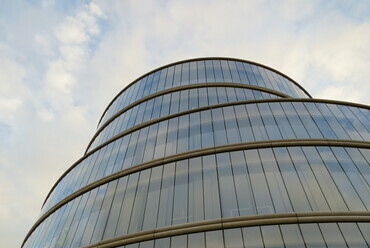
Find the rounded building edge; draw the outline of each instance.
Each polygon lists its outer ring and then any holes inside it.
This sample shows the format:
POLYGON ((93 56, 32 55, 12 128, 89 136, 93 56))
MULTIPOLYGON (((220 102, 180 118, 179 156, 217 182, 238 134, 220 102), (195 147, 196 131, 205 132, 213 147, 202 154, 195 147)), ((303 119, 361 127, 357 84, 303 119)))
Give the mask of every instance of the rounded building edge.
POLYGON ((99 120, 97 126, 99 126, 106 112, 116 99, 126 90, 131 86, 143 78, 155 72, 171 66, 183 63, 198 61, 207 60, 228 60, 235 61, 252 64, 272 71, 286 78, 297 86, 310 98, 312 98, 312 96, 297 82, 285 74, 273 68, 263 64, 252 61, 237 58, 229 57, 197 57, 199 58, 195 58, 187 59, 170 63, 163 66, 158 67, 148 72, 137 78, 133 81, 124 87, 110 102, 105 109, 99 120))

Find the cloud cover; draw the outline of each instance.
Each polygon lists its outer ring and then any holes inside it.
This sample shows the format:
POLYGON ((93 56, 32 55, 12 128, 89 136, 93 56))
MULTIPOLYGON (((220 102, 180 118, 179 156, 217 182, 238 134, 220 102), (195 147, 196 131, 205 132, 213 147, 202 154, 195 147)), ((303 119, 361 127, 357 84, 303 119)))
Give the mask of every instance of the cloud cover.
POLYGON ((144 73, 164 64, 193 57, 214 56, 236 57, 262 63, 281 71, 294 79, 309 91, 313 97, 345 100, 369 104, 370 52, 370 3, 366 1, 327 1, 321 0, 305 1, 301 0, 225 1, 217 0, 155 1, 98 1, 14 1, 4 4, 0 11, 0 134, 0 232, 4 237, 0 242, 1 247, 18 247, 29 229, 36 220, 42 203, 50 188, 63 172, 81 156, 93 133, 102 112, 111 99, 126 85, 144 73))

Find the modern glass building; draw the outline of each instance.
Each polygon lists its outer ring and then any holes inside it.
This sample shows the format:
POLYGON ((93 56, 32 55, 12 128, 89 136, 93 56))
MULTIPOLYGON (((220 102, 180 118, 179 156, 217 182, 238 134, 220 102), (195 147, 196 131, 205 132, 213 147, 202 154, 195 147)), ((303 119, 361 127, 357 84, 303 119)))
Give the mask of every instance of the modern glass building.
POLYGON ((312 98, 302 87, 289 77, 269 67, 249 61, 227 58, 201 58, 177 62, 156 69, 138 78, 119 93, 107 107, 98 125, 97 131, 87 147, 85 154, 62 175, 46 197, 40 216, 25 238, 23 247, 66 247, 184 248, 200 247, 209 248, 228 247, 370 247, 370 115, 369 106, 353 103, 312 98))

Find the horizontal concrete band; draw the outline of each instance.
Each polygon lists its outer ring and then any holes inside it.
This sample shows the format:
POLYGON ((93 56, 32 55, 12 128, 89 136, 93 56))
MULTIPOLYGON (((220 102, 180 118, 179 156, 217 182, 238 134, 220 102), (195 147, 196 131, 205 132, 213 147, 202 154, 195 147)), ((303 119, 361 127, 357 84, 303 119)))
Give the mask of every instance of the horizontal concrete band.
POLYGON ((123 245, 156 239, 199 232, 203 232, 226 229, 233 228, 249 227, 267 225, 293 224, 314 223, 352 222, 370 222, 370 212, 304 212, 300 213, 283 213, 260 215, 235 217, 204 221, 195 222, 148 230, 125 235, 86 246, 82 248, 111 248, 123 245))
POLYGON ((171 66, 183 63, 199 61, 214 60, 226 60, 239 62, 251 64, 267 69, 281 75, 282 76, 286 78, 301 89, 308 97, 312 98, 312 96, 298 83, 294 80, 288 76, 277 70, 262 64, 251 61, 240 59, 228 57, 199 57, 201 58, 196 58, 184 60, 172 63, 162 66, 150 71, 147 73, 141 76, 129 84, 118 93, 112 100, 108 105, 104 111, 99 121, 98 125, 98 127, 105 114, 110 107, 117 98, 125 91, 134 84, 143 78, 155 72, 171 66))
POLYGON ((272 89, 262 87, 253 85, 249 85, 238 83, 224 82, 214 83, 211 82, 207 83, 203 83, 187 85, 172 88, 161 91, 142 98, 130 104, 119 111, 111 117, 98 129, 89 143, 86 149, 85 155, 92 143, 101 131, 107 126, 115 119, 123 113, 132 108, 144 102, 159 96, 174 92, 190 89, 209 87, 227 87, 242 88, 247 89, 256 90, 279 96, 285 98, 291 98, 291 96, 272 89))
POLYGON ((185 159, 212 154, 224 152, 228 152, 240 150, 265 148, 278 147, 307 146, 329 146, 352 147, 370 149, 370 142, 346 140, 326 139, 291 139, 289 140, 275 140, 240 143, 200 149, 187 152, 166 157, 137 165, 115 173, 100 179, 76 191, 56 204, 40 217, 30 230, 26 237, 26 240, 36 228, 40 224, 55 211, 70 201, 83 194, 95 188, 114 180, 124 176, 150 168, 151 168, 168 163, 174 162, 185 159))
POLYGON ((98 146, 84 155, 65 171, 52 187, 45 199, 43 205, 44 205, 50 195, 61 180, 75 167, 82 161, 90 155, 103 147, 116 140, 130 133, 153 124, 169 119, 183 115, 201 111, 206 110, 223 107, 230 106, 245 104, 253 104, 273 102, 313 102, 334 104, 350 106, 362 108, 366 109, 370 109, 370 106, 361 104, 354 103, 350 103, 342 101, 322 99, 316 99, 294 98, 282 98, 278 99, 262 99, 258 100, 244 101, 232 102, 214 105, 207 106, 178 113, 171 115, 166 116, 149 121, 138 125, 128 129, 116 135, 102 144, 98 146))

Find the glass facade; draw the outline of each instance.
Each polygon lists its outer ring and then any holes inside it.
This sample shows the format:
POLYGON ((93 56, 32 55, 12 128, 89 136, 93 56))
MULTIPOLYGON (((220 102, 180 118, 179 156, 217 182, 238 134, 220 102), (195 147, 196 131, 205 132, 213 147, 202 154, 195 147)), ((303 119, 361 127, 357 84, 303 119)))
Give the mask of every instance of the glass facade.
POLYGON ((179 62, 154 70, 130 84, 109 104, 88 147, 85 155, 65 172, 51 190, 45 201, 39 218, 26 237, 23 247, 243 247, 370 247, 370 112, 368 106, 336 101, 310 99, 308 93, 290 78, 266 66, 236 59, 208 58, 179 62))

